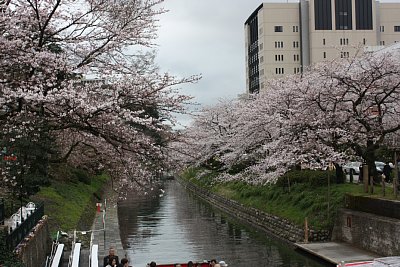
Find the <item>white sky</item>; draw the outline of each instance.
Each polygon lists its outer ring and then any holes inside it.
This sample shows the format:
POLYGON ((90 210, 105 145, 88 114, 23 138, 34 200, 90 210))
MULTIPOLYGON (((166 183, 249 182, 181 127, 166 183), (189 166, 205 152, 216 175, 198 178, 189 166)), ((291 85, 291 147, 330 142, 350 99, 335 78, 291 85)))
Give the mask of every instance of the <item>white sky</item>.
MULTIPOLYGON (((195 97, 194 101, 202 105, 212 105, 224 98, 234 98, 246 91, 245 78, 245 56, 244 33, 244 22, 262 2, 298 2, 298 0, 176 0, 165 0, 163 5, 169 12, 160 16, 158 38, 156 42, 159 46, 156 61, 161 69, 179 77, 185 77, 196 74, 200 74, 204 77, 196 85, 182 85, 182 92, 195 97)), ((180 122, 187 126, 191 119, 186 116, 177 116, 180 122)), ((383 0, 380 2, 399 2, 399 0, 383 0)))
MULTIPOLYGON (((158 38, 156 42, 159 46, 156 61, 162 71, 167 71, 179 77, 201 74, 203 78, 195 85, 182 85, 182 92, 195 97, 194 101, 204 105, 211 105, 217 103, 220 98, 234 98, 246 91, 245 78, 245 56, 244 33, 244 23, 251 14, 263 1, 257 0, 165 0, 163 5, 169 12, 160 16, 158 38)), ((188 117, 179 116, 180 123, 187 125, 189 121, 188 117)))

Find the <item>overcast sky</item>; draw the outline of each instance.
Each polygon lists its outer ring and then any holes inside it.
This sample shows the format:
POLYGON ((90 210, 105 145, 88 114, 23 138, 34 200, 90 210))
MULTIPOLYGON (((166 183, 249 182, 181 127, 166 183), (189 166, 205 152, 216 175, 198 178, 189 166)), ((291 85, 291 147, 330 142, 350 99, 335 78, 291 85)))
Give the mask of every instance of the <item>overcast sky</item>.
MULTIPOLYGON (((196 74, 201 74, 203 78, 196 84, 182 86, 182 92, 194 96, 194 101, 204 105, 212 105, 222 98, 234 98, 246 91, 245 78, 245 57, 244 34, 244 23, 250 15, 263 1, 257 0, 165 0, 164 7, 170 11, 160 16, 159 28, 157 44, 159 45, 156 61, 160 66, 161 70, 169 72, 180 77, 196 74)), ((188 119, 180 116, 180 121, 187 125, 188 119)))
MULTIPOLYGON (((202 105, 212 105, 224 98, 235 98, 239 94, 245 93, 245 58, 244 35, 244 23, 251 14, 263 1, 259 0, 165 0, 163 6, 170 11, 160 16, 158 37, 156 41, 159 46, 156 60, 162 71, 167 71, 180 77, 201 74, 203 78, 196 85, 182 85, 182 92, 194 96, 194 100, 202 105)), ((178 116, 179 120, 186 125, 191 121, 188 117, 178 116)), ((266 2, 288 2, 284 0, 267 0, 266 2)), ((380 2, 399 2, 399 0, 384 0, 380 2)), ((298 2, 295 0, 287 0, 291 2, 298 2)))

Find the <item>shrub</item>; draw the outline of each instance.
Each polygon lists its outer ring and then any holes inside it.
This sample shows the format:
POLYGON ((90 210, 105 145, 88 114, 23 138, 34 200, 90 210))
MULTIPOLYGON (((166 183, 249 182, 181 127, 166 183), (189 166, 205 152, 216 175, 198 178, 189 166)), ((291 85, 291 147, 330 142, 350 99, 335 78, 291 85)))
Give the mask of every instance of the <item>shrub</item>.
POLYGON ((9 250, 6 245, 6 238, 5 240, 6 233, 1 231, 0 232, 0 266, 6 266, 19 267, 23 267, 24 265, 21 261, 13 252, 14 251, 9 250))
POLYGON ((335 174, 333 171, 313 170, 293 170, 288 172, 282 176, 278 178, 277 182, 277 186, 285 188, 291 186, 295 184, 305 184, 314 187, 327 185, 329 177, 331 183, 335 178, 335 174))
POLYGON ((78 181, 88 185, 92 184, 91 183, 91 178, 90 173, 89 175, 87 171, 80 169, 74 169, 73 172, 74 176, 78 179, 78 181))

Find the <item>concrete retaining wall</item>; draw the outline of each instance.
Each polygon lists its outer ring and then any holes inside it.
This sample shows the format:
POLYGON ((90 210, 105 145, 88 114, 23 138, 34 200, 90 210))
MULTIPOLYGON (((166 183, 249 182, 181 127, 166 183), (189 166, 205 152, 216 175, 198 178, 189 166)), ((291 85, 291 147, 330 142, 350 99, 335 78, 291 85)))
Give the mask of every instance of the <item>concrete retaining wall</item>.
MULTIPOLYGON (((278 238, 284 241, 291 242, 303 242, 305 238, 305 234, 304 229, 293 224, 287 220, 281 218, 250 207, 246 207, 237 202, 212 193, 191 183, 187 183, 186 181, 180 180, 181 183, 189 190, 193 192, 198 196, 227 213, 235 217, 241 221, 278 238)), ((330 238, 330 232, 326 230, 316 231, 309 229, 309 241, 328 241, 330 238)))
POLYGON ((381 216, 393 218, 400 219, 400 201, 397 201, 385 199, 374 198, 362 196, 355 196, 347 194, 345 197, 345 208, 358 211, 375 214, 381 216))
POLYGON ((36 267, 43 266, 46 260, 46 256, 50 254, 51 246, 51 242, 48 224, 48 219, 45 215, 32 230, 30 234, 18 245, 15 251, 26 267, 36 267))
POLYGON ((400 220, 393 218, 385 217, 368 213, 346 209, 339 210, 332 235, 332 240, 346 242, 358 247, 371 251, 384 256, 389 256, 400 255, 400 220))

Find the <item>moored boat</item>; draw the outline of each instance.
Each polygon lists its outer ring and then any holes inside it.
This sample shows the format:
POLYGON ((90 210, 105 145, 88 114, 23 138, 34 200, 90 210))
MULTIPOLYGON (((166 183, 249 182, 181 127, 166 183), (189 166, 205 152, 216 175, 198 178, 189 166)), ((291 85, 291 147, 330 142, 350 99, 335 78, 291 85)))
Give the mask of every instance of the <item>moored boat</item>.
MULTIPOLYGON (((188 265, 187 263, 176 263, 174 264, 157 264, 157 267, 174 267, 178 264, 182 267, 187 267, 188 265)), ((193 267, 208 267, 211 265, 207 262, 203 262, 199 263, 194 263, 193 267)))
POLYGON ((359 262, 345 263, 343 262, 337 265, 337 267, 386 267, 400 267, 400 256, 391 256, 393 257, 389 257, 377 258, 372 261, 365 261, 359 262))
MULTIPOLYGON (((170 264, 157 264, 157 267, 174 267, 178 265, 181 267, 188 267, 188 263, 172 263, 174 264, 168 263, 170 264)), ((205 261, 201 262, 193 262, 193 267, 208 267, 212 266, 209 261, 205 261)), ((220 261, 219 264, 222 267, 226 267, 229 265, 224 262, 225 261, 220 261)), ((150 266, 149 264, 146 266, 150 266)))

